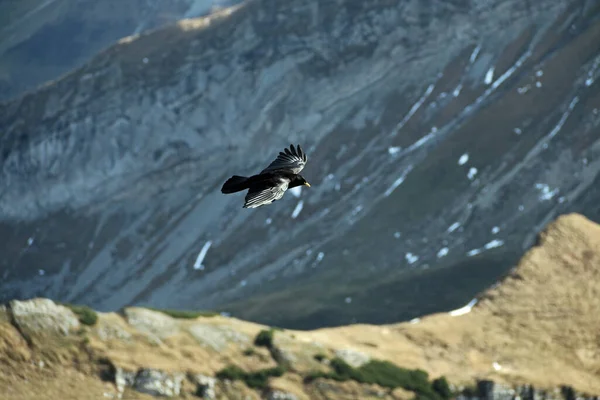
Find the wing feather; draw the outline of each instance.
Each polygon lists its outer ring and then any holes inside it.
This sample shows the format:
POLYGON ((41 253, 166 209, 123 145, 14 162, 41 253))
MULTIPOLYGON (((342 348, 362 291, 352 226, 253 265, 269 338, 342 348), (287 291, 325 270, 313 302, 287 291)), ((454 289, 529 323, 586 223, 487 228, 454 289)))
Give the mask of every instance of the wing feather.
POLYGON ((263 205, 269 204, 281 198, 284 194, 288 187, 289 182, 283 180, 279 185, 262 189, 255 189, 257 190, 250 189, 245 197, 245 202, 242 208, 254 208, 259 207, 263 205))
POLYGON ((276 159, 269 164, 261 173, 279 170, 287 170, 292 173, 297 174, 303 169, 307 161, 306 155, 298 144, 296 148, 292 144, 289 148, 285 148, 283 152, 280 152, 276 159))

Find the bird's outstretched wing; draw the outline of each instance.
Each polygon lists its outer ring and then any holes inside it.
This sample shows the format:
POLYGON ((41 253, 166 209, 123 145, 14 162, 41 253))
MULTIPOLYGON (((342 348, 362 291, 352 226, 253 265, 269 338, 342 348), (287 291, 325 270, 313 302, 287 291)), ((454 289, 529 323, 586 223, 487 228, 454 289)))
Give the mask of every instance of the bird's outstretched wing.
POLYGON ((255 208, 264 205, 269 204, 281 198, 284 194, 288 187, 289 182, 283 180, 279 185, 262 189, 250 189, 245 197, 245 202, 242 208, 255 208))
POLYGON ((296 148, 291 144, 289 149, 285 148, 283 152, 280 152, 276 159, 260 173, 271 172, 277 170, 287 170, 292 173, 297 174, 303 169, 307 161, 306 155, 298 144, 296 148))

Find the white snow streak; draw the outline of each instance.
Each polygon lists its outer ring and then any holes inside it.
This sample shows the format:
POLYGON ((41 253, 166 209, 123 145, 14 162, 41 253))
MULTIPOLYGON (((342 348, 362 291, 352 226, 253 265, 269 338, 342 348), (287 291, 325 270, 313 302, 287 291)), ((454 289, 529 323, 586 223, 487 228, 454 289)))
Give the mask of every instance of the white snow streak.
POLYGON ((440 249, 437 254, 437 258, 441 258, 445 256, 449 253, 449 249, 447 247, 443 247, 445 248, 440 249))
POLYGON ((481 49, 481 47, 479 44, 473 51, 470 56, 470 63, 473 63, 476 59, 481 49))
POLYGON ((486 244, 484 247, 487 250, 500 247, 504 245, 504 241, 502 240, 494 239, 486 244))
POLYGON ((494 74, 495 67, 492 66, 487 72, 485 78, 485 83, 486 85, 490 85, 492 83, 494 74))
POLYGON ((468 252, 467 251, 467 256, 472 257, 470 256, 474 256, 481 253, 481 250, 479 249, 473 249, 468 252))
POLYGON ((402 174, 399 178, 395 180, 392 184, 384 193, 386 197, 390 195, 396 188, 402 184, 404 180, 407 175, 412 169, 412 165, 410 165, 402 174))
POLYGON ((450 317, 451 316, 458 316, 466 314, 470 312, 475 304, 477 303, 477 299, 473 299, 465 306, 454 310, 449 312, 450 317))
POLYGON ((198 255, 193 267, 197 270, 202 270, 204 269, 204 265, 202 263, 205 257, 207 252, 211 246, 212 242, 210 240, 205 243, 200 252, 198 255))
POLYGON ((578 103, 579 99, 576 95, 570 103, 568 107, 568 110, 564 112, 556 126, 551 131, 548 136, 550 138, 554 137, 560 130, 563 126, 567 119, 570 115, 575 106, 578 103))
POLYGON ((427 97, 431 94, 435 86, 434 84, 430 84, 423 95, 419 99, 411 108, 404 118, 399 122, 391 136, 397 135, 399 131, 403 128, 407 121, 412 117, 425 101, 427 97))
POLYGON ((462 84, 460 84, 454 89, 453 94, 454 97, 458 97, 462 89, 462 84))
POLYGON ((448 231, 449 233, 453 232, 460 227, 460 223, 459 222, 455 222, 447 229, 447 233, 448 231))
POLYGON ((299 215, 303 208, 303 200, 300 200, 293 211, 292 215, 291 216, 294 220, 299 215))

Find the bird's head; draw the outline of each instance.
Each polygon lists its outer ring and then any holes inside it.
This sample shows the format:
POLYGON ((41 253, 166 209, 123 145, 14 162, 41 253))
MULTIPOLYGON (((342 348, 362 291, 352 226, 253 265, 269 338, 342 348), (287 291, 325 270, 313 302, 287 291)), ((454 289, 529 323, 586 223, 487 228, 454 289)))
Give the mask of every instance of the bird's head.
POLYGON ((302 185, 309 187, 311 186, 302 175, 296 175, 292 181, 291 181, 289 186, 290 188, 298 186, 304 186, 302 185))

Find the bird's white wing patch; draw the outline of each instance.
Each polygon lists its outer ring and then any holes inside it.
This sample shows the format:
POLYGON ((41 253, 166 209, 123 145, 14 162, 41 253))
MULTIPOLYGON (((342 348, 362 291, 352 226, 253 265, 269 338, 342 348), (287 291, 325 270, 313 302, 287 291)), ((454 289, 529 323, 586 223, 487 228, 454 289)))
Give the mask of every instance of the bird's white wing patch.
POLYGON ((269 204, 276 200, 282 198, 289 185, 289 181, 283 181, 279 185, 261 190, 255 191, 249 191, 245 198, 245 202, 242 208, 255 208, 264 205, 269 204))

